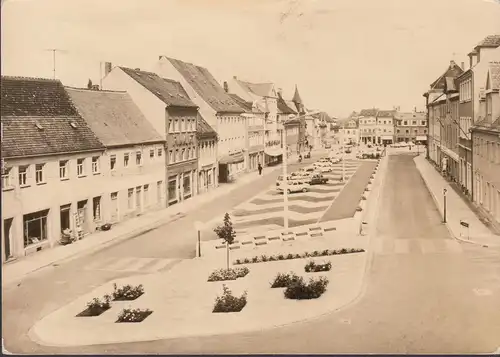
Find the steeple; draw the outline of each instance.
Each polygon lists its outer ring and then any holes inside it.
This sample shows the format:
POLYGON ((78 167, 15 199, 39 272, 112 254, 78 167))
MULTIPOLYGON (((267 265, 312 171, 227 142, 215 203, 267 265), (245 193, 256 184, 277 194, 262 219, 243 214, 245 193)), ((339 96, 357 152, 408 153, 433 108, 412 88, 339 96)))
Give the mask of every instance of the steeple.
POLYGON ((295 87, 295 92, 292 100, 297 106, 297 104, 301 104, 302 105, 303 103, 298 90, 297 85, 295 87))

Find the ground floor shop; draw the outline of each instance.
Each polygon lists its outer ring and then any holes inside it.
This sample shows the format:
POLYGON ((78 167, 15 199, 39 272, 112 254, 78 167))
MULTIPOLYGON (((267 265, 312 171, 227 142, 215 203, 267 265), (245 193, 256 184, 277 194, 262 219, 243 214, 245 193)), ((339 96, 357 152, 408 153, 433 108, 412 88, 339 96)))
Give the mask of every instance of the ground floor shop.
POLYGON ((217 187, 217 168, 215 164, 210 165, 206 165, 198 168, 198 193, 203 193, 217 187))
POLYGON ((256 171, 258 168, 258 164, 262 165, 263 168, 265 164, 265 161, 263 148, 259 149, 251 149, 249 150, 247 167, 249 172, 250 171, 256 171))
POLYGON ((283 159, 283 150, 284 149, 279 146, 269 146, 265 148, 264 155, 264 160, 265 166, 273 166, 277 165, 281 163, 283 159))
POLYGON ((471 196, 472 194, 473 171, 472 170, 472 154, 470 141, 466 142, 466 140, 461 139, 462 143, 460 145, 459 150, 459 154, 460 162, 459 160, 460 169, 459 182, 462 189, 465 194, 471 196))
POLYGON ((238 176, 246 171, 245 156, 243 150, 224 155, 219 161, 218 174, 218 183, 227 183, 236 180, 238 176))
POLYGON ((167 206, 170 206, 188 199, 196 194, 198 185, 197 162, 195 159, 187 162, 173 164, 167 166, 167 206))

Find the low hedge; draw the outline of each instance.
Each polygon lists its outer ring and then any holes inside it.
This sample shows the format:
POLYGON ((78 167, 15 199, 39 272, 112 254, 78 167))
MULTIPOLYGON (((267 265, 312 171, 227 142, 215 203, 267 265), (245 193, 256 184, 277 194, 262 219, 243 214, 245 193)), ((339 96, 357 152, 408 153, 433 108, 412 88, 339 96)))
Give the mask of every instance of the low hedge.
POLYGON ((281 288, 288 287, 291 283, 299 281, 301 278, 294 273, 292 272, 290 273, 278 273, 274 279, 271 283, 271 288, 281 288))
POLYGON ((315 299, 320 297, 324 293, 329 282, 325 277, 321 277, 318 279, 311 278, 307 283, 305 283, 303 277, 287 286, 284 292, 285 298, 290 299, 298 300, 315 299))
POLYGON ((318 264, 315 262, 311 260, 306 264, 304 268, 305 272, 317 272, 330 271, 332 266, 331 262, 329 262, 322 264, 318 264))
POLYGON ((249 272, 249 269, 246 267, 237 267, 239 268, 220 269, 213 271, 210 275, 208 279, 209 282, 220 281, 236 280, 237 278, 241 278, 246 276, 249 272))
MULTIPOLYGON (((235 265, 248 264, 265 262, 274 261, 278 261, 280 256, 282 256, 285 258, 280 260, 300 259, 312 257, 327 256, 356 253, 365 252, 365 249, 355 248, 341 248, 343 249, 331 250, 327 249, 320 251, 307 252, 300 254, 275 255, 269 256, 266 255, 256 256, 250 259, 249 258, 241 259, 237 259, 232 263, 235 265)), ((358 209, 362 209, 359 206, 358 209)), ((234 280, 233 278, 228 280, 234 280)))

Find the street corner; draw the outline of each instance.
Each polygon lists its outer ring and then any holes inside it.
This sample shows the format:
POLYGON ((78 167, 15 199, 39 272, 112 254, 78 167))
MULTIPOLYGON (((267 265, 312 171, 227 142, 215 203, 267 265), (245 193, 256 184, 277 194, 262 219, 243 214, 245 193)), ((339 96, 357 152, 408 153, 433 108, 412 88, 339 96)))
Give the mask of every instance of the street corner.
POLYGON ((324 249, 320 251, 320 245, 310 246, 297 246, 295 250, 283 247, 275 257, 265 250, 259 251, 257 260, 250 257, 254 252, 249 253, 249 263, 243 263, 231 255, 231 271, 238 272, 238 277, 232 280, 224 280, 225 256, 214 256, 183 261, 168 272, 127 278, 105 284, 38 321, 29 331, 29 337, 39 345, 63 347, 147 341, 188 337, 230 334, 264 330, 312 319, 338 310, 354 301, 362 289, 366 256, 363 250, 350 248, 324 249), (294 272, 307 283, 310 277, 324 285, 318 297, 304 300, 297 300, 284 295, 287 286, 271 287, 279 275, 294 272), (97 306, 94 298, 101 298, 106 294, 112 294, 114 282, 120 289, 129 284, 133 292, 140 285, 144 291, 135 300, 113 301, 95 316, 84 315, 92 303, 97 306), (230 294, 238 299, 245 295, 244 307, 239 312, 223 313, 213 312, 218 297, 228 298, 224 292, 224 285, 230 290, 230 294), (117 322, 120 315, 124 316, 124 309, 130 309, 128 316, 148 312, 147 317, 139 323, 117 322))

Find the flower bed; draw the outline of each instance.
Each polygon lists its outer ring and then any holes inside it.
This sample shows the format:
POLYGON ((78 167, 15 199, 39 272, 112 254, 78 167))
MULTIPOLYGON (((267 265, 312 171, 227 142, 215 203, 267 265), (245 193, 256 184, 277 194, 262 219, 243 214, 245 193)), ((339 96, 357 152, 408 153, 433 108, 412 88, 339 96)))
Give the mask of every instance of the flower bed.
POLYGON ((117 323, 136 323, 144 321, 148 316, 152 314, 152 311, 148 309, 143 310, 141 309, 123 309, 118 316, 117 323))
POLYGON ((317 264, 317 263, 313 261, 310 261, 304 266, 305 272, 317 272, 330 271, 332 266, 331 262, 329 262, 322 264, 317 264))
POLYGON ((358 206, 356 209, 357 212, 361 212, 363 210, 362 207, 358 206))
MULTIPOLYGON (((343 248, 336 250, 330 250, 326 249, 322 251, 306 252, 302 254, 289 254, 284 256, 285 260, 292 259, 299 259, 312 257, 327 256, 345 254, 365 252, 365 249, 355 248, 343 248)), ((232 263, 235 265, 247 264, 274 261, 278 261, 280 255, 274 255, 270 256, 264 255, 259 256, 261 257, 255 257, 251 259, 246 258, 244 259, 237 259, 232 263)))
POLYGON ((111 296, 109 295, 105 295, 102 299, 102 300, 98 298, 95 298, 91 301, 87 303, 87 308, 75 316, 80 317, 89 317, 98 316, 105 312, 106 311, 111 307, 110 300, 111 302, 111 296))
POLYGON ((284 294, 285 298, 290 299, 298 300, 315 299, 320 297, 324 293, 329 282, 325 277, 321 277, 318 279, 311 278, 308 283, 305 283, 303 278, 299 278, 299 280, 291 284, 285 289, 284 294))
POLYGON ((249 269, 246 267, 238 267, 240 268, 220 269, 216 270, 211 273, 208 279, 209 282, 220 281, 236 280, 237 278, 241 278, 245 276, 249 273, 249 269))
POLYGON ((126 285, 119 288, 118 288, 116 284, 114 284, 113 300, 116 301, 130 301, 135 300, 144 294, 144 289, 142 284, 138 285, 139 286, 126 285))
POLYGON ((271 284, 271 288, 282 288, 287 287, 292 283, 299 281, 301 278, 294 273, 292 272, 290 273, 278 273, 271 284))
POLYGON ((247 302, 247 294, 246 290, 240 297, 235 297, 232 293, 230 289, 225 285, 223 285, 223 296, 217 296, 214 307, 212 313, 218 313, 239 312, 246 306, 247 302))

